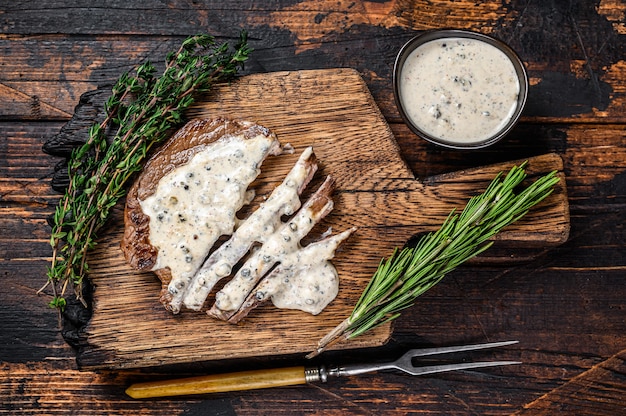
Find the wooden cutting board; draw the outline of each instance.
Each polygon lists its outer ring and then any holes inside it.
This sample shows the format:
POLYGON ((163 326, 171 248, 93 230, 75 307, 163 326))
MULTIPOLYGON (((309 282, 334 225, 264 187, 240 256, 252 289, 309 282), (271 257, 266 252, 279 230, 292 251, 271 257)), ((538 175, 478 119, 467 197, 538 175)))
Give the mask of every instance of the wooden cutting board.
MULTIPOLYGON (((312 144, 321 166, 309 189, 313 189, 328 174, 336 177, 335 210, 310 234, 313 239, 331 227, 335 234, 356 225, 359 229, 339 250, 334 261, 340 276, 340 294, 318 317, 297 311, 278 310, 269 304, 256 309, 238 326, 211 319, 203 313, 187 311, 172 316, 158 303, 160 284, 152 273, 138 273, 126 265, 119 247, 123 226, 120 206, 90 257, 91 279, 94 285, 93 315, 84 332, 83 344, 78 354, 80 368, 132 368, 233 358, 311 352, 321 337, 348 316, 380 260, 417 233, 436 229, 453 208, 461 209, 469 197, 481 192, 497 172, 510 169, 514 162, 418 180, 403 161, 393 135, 359 74, 350 68, 258 74, 244 77, 230 85, 218 88, 204 101, 189 111, 189 117, 225 116, 255 121, 273 130, 283 144, 291 143, 295 153, 270 158, 264 163, 262 173, 254 185, 258 196, 252 207, 282 180, 304 148, 312 144)), ((565 184, 563 179, 554 194, 520 222, 508 228, 497 238, 519 247, 556 245, 565 241, 569 233, 569 217, 565 184)), ((369 347, 383 345, 391 335, 391 326, 387 325, 335 348, 369 347)), ((558 155, 546 155, 530 159, 528 171, 531 176, 562 169, 562 162, 558 155)))

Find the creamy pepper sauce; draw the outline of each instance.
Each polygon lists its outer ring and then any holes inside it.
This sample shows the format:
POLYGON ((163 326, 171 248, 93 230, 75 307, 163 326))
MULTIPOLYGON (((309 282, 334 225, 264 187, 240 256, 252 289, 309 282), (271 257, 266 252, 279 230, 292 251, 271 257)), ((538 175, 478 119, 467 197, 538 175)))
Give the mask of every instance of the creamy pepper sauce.
POLYGON ((229 276, 234 266, 249 250, 254 243, 264 243, 267 239, 281 224, 281 216, 285 215, 290 216, 301 206, 299 194, 307 179, 317 167, 308 161, 314 151, 309 146, 302 154, 283 182, 272 192, 268 199, 259 206, 235 231, 231 238, 215 251, 211 255, 193 279, 184 301, 185 306, 191 309, 198 310, 202 307, 209 293, 217 282, 223 278, 229 276))
POLYGON ((339 288, 339 281, 337 271, 330 261, 334 257, 335 251, 340 243, 348 237, 355 230, 352 229, 311 244, 296 252, 291 253, 284 258, 274 274, 269 275, 255 290, 253 296, 259 303, 269 298, 276 307, 286 309, 295 309, 304 311, 314 315, 318 314, 337 296, 339 288))
POLYGON ((461 143, 481 142, 495 136, 508 122, 516 109, 518 96, 520 92, 520 82, 512 62, 502 51, 487 43, 476 39, 462 38, 449 38, 430 41, 418 47, 407 57, 400 74, 400 97, 405 113, 419 129, 432 136, 447 141, 461 143))
POLYGON ((328 238, 304 248, 298 242, 315 225, 314 214, 308 209, 300 209, 299 195, 317 167, 309 161, 313 152, 312 148, 307 148, 284 180, 261 206, 246 219, 237 224, 236 212, 248 201, 248 187, 259 173, 259 167, 273 144, 272 140, 265 136, 260 135, 244 141, 239 137, 224 137, 194 155, 188 163, 176 168, 161 178, 153 195, 140 202, 142 210, 150 219, 150 243, 159 249, 154 270, 169 267, 173 278, 167 289, 173 296, 170 306, 176 312, 183 303, 190 309, 200 310, 214 283, 225 277, 233 277, 216 295, 216 307, 234 313, 265 274, 277 263, 281 265, 280 272, 262 286, 262 291, 255 292, 255 296, 268 296, 278 308, 299 309, 316 315, 337 296, 339 282, 336 270, 330 261, 338 244, 346 238, 353 230, 328 238), (261 243, 239 270, 234 270, 235 264, 246 255, 253 243, 261 243), (208 257, 210 251, 220 236, 233 234, 231 238, 208 257), (295 214, 288 223, 281 222, 281 216, 295 214))
POLYGON ((234 312, 238 310, 244 302, 247 296, 266 273, 270 271, 273 266, 301 250, 300 241, 312 228, 315 224, 314 215, 310 208, 304 207, 287 223, 282 224, 276 231, 267 237, 264 243, 244 264, 231 280, 216 294, 215 307, 222 311, 234 312))
MULTIPOLYGON (((210 249, 221 235, 232 233, 235 225, 236 213, 246 202, 247 188, 260 172, 259 168, 274 140, 262 134, 246 140, 238 136, 225 136, 208 146, 206 150, 196 153, 188 163, 173 170, 161 178, 154 194, 140 202, 143 212, 150 217, 150 243, 159 249, 154 270, 170 267, 172 278, 168 289, 173 295, 178 295, 203 263, 210 249)), ((175 309, 177 301, 173 301, 175 309)))

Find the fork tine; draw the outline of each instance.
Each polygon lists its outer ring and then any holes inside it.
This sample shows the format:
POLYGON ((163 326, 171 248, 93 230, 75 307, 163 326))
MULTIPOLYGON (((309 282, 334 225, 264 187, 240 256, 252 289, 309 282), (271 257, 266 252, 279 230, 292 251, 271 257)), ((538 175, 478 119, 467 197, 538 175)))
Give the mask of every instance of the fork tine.
POLYGON ((467 345, 444 347, 413 349, 404 354, 399 361, 403 359, 433 355, 476 350, 483 349, 494 348, 518 343, 520 341, 503 341, 501 342, 496 342, 479 344, 467 345))
POLYGON ((399 366, 396 368, 412 375, 423 375, 443 372, 476 368, 521 364, 521 362, 515 361, 493 361, 489 362, 477 362, 461 363, 442 365, 436 365, 420 367, 411 367, 407 368, 399 366))
POLYGON ((396 369, 414 375, 418 375, 472 368, 485 367, 513 364, 519 364, 519 362, 513 361, 500 361, 450 364, 449 365, 417 366, 413 365, 413 358, 454 352, 467 351, 490 348, 514 344, 519 341, 506 341, 502 342, 498 342, 470 345, 409 350, 399 358, 391 362, 362 364, 350 364, 334 367, 329 370, 329 374, 333 376, 349 376, 358 375, 375 371, 390 369, 396 369))

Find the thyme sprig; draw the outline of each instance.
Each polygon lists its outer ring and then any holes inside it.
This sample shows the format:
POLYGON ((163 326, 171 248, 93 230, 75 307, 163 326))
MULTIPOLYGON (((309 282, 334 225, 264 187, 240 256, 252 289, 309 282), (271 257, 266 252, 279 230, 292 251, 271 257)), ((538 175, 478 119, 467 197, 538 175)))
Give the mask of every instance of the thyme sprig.
POLYGON ((95 247, 97 233, 107 220, 112 209, 126 193, 125 185, 132 175, 141 169, 142 163, 152 148, 166 139, 173 129, 183 123, 183 113, 194 101, 198 94, 208 91, 214 83, 228 81, 234 77, 247 59, 251 50, 248 45, 246 33, 242 32, 238 43, 232 49, 228 43, 218 44, 214 37, 204 34, 189 37, 183 42, 178 50, 167 55, 162 76, 156 76, 156 69, 149 61, 136 68, 134 72, 122 74, 112 88, 112 93, 105 104, 106 118, 90 128, 86 142, 73 152, 68 162, 69 184, 53 215, 50 244, 53 248, 52 262, 47 274, 47 282, 39 292, 51 285, 53 299, 49 304, 62 310, 66 304, 65 296, 68 286, 73 286, 76 297, 85 304, 83 297, 83 280, 88 271, 87 252, 95 247), (111 129, 114 133, 112 141, 107 141, 108 133, 111 129))
POLYGON ((487 250, 494 242, 490 239, 503 228, 524 216, 528 210, 550 195, 559 179, 553 171, 541 177, 517 194, 516 189, 526 177, 525 162, 519 166, 514 166, 503 179, 502 172, 498 174, 483 193, 470 199, 461 213, 457 214, 453 210, 438 230, 424 235, 418 241, 415 247, 406 247, 401 250, 396 248, 387 260, 383 259, 361 296, 350 316, 342 322, 319 341, 316 350, 306 357, 314 357, 338 341, 354 338, 381 325, 398 318, 403 310, 413 305, 416 298, 438 283, 448 273, 469 259, 487 250))

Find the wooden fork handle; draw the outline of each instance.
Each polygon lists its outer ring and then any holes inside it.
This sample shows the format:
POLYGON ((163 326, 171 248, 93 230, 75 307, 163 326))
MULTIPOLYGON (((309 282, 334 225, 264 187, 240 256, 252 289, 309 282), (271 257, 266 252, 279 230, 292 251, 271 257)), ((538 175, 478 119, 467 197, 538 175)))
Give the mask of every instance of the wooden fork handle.
POLYGON ((305 369, 304 366, 275 369, 256 370, 204 376, 199 376, 180 379, 138 383, 134 384, 127 388, 126 393, 131 397, 137 399, 210 393, 237 391, 306 384, 305 369))

